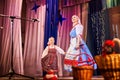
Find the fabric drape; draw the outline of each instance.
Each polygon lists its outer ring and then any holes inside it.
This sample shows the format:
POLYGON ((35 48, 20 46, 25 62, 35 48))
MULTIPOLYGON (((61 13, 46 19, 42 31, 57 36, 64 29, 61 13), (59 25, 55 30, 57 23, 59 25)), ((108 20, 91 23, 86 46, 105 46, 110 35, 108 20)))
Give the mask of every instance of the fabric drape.
POLYGON ((92 0, 59 0, 60 4, 61 2, 60 6, 62 7, 69 6, 78 5, 82 3, 86 3, 92 0))
MULTIPOLYGON (((70 1, 73 1, 73 0, 68 0, 67 5, 64 4, 60 2, 59 7, 60 5, 59 9, 60 8, 62 16, 65 18, 68 18, 64 21, 63 22, 62 26, 60 25, 59 24, 58 31, 57 44, 63 49, 64 49, 66 52, 69 46, 70 37, 69 36, 70 30, 72 29, 72 25, 71 18, 73 14, 74 16, 74 14, 79 16, 82 24, 83 24, 84 28, 84 33, 83 37, 84 41, 86 39, 86 35, 87 31, 86 32, 87 28, 87 17, 88 13, 87 15, 88 11, 88 3, 86 3, 88 0, 84 1, 86 0, 83 1, 84 3, 82 3, 82 2, 78 4, 76 1, 76 4, 74 0, 74 3, 74 4, 70 1)), ((58 66, 59 64, 60 68, 59 76, 69 76, 71 75, 67 72, 65 72, 63 66, 64 68, 63 64, 64 56, 60 56, 62 57, 59 57, 58 61, 59 60, 58 66)))
POLYGON ((28 21, 26 22, 25 35, 24 50, 24 71, 25 75, 32 76, 38 76, 42 75, 41 60, 41 56, 43 49, 44 37, 43 33, 44 35, 44 31, 45 15, 46 6, 45 4, 45 0, 42 0, 36 1, 37 6, 38 5, 40 5, 39 9, 38 7, 36 13, 34 10, 30 10, 34 7, 35 2, 34 4, 34 1, 28 0, 26 0, 27 4, 26 5, 26 14, 27 16, 25 17, 30 18, 35 18, 39 20, 39 22, 35 21, 35 22, 28 21))
POLYGON ((88 31, 93 35, 89 35, 90 38, 91 36, 91 48, 93 52, 93 48, 94 49, 94 53, 96 53, 93 55, 97 55, 101 53, 102 49, 102 45, 105 39, 110 39, 110 35, 108 31, 110 31, 109 24, 109 19, 107 10, 102 10, 102 4, 101 0, 96 0, 98 1, 95 0, 93 2, 92 0, 89 4, 90 8, 89 9, 89 18, 87 19, 89 19, 88 23, 89 21, 88 25, 89 29, 88 31), (94 5, 95 4, 97 5, 94 5))
POLYGON ((2 17, 2 23, 3 21, 2 25, 3 27, 2 34, 1 47, 0 62, 0 71, 1 69, 0 74, 2 75, 8 73, 10 69, 11 65, 11 61, 12 59, 10 58, 13 58, 13 68, 16 73, 22 74, 24 73, 23 70, 23 66, 22 51, 21 36, 21 24, 20 20, 15 18, 13 19, 13 23, 14 23, 12 27, 11 25, 11 21, 13 16, 16 17, 21 17, 21 12, 22 0, 4 0, 4 6, 2 4, 3 9, 4 7, 3 12, 3 15, 5 15, 3 19, 2 17), (13 54, 13 57, 10 56, 13 54), (13 49, 12 47, 13 45, 13 49))
POLYGON ((45 29, 44 33, 45 31, 44 36, 44 48, 47 46, 48 38, 52 36, 53 37, 55 38, 55 43, 56 45, 57 38, 58 24, 58 0, 46 0, 46 6, 47 4, 46 11, 46 20, 45 25, 45 29))
MULTIPOLYGON (((3 17, 0 16, 0 53, 1 55, 1 50, 2 44, 1 46, 2 41, 2 37, 3 29, 3 17)), ((6 1, 2 0, 1 0, 0 7, 0 13, 1 15, 4 11, 3 12, 4 8, 4 2, 6 1)))
POLYGON ((106 7, 109 8, 110 8, 120 5, 120 0, 105 0, 106 2, 106 7))

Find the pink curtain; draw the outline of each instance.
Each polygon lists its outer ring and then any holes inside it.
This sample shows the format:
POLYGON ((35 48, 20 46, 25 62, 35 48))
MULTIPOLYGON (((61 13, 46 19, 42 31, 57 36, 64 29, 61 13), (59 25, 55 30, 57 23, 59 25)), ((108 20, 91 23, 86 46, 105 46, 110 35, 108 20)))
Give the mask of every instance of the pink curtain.
POLYGON ((65 7, 65 6, 69 6, 80 5, 81 3, 84 4, 82 3, 86 3, 92 0, 59 0, 60 4, 60 6, 65 7))
MULTIPOLYGON (((63 49, 64 49, 66 52, 69 46, 70 38, 69 34, 72 27, 71 16, 75 14, 79 16, 84 27, 84 32, 83 39, 86 40, 87 26, 88 7, 88 3, 85 3, 91 0, 81 0, 77 1, 79 0, 67 0, 67 4, 65 5, 64 6, 63 1, 58 4, 60 4, 60 8, 62 16, 66 18, 68 18, 64 21, 63 22, 62 26, 59 25, 58 30, 58 38, 57 45, 58 45, 63 49), (80 2, 78 1, 82 1, 80 2)), ((59 64, 60 68, 59 76, 69 76, 71 75, 67 72, 65 72, 63 66, 64 68, 63 64, 64 56, 60 56, 62 57, 59 57, 59 61, 58 66, 59 64)))
MULTIPOLYGON (((0 54, 1 54, 1 50, 2 44, 1 46, 2 38, 3 26, 3 18, 4 17, 0 16, 0 54)), ((0 5, 0 14, 2 14, 4 9, 4 0, 1 0, 0 5)), ((0 56, 1 56, 2 55, 0 55, 0 56)))
POLYGON ((45 11, 46 9, 45 0, 36 0, 36 4, 41 6, 38 8, 36 13, 35 14, 34 10, 30 10, 33 8, 34 4, 34 0, 26 0, 27 4, 26 11, 27 18, 35 18, 39 20, 39 22, 33 22, 27 21, 26 26, 25 33, 24 52, 24 71, 25 75, 32 76, 40 76, 42 75, 41 60, 41 55, 43 51, 44 36, 44 32, 45 16, 45 11))
POLYGON ((11 65, 10 67, 11 63, 11 57, 12 51, 10 50, 13 50, 13 67, 16 73, 23 74, 23 66, 22 51, 21 36, 21 23, 20 21, 22 20, 16 19, 12 20, 14 21, 13 29, 10 28, 12 27, 10 21, 11 23, 11 19, 10 16, 19 16, 19 17, 21 16, 21 12, 22 0, 2 0, 3 4, 4 5, 0 5, 5 9, 2 9, 4 15, 9 15, 3 18, 2 19, 2 26, 4 27, 2 31, 1 49, 0 60, 0 74, 3 74, 1 75, 8 73, 10 69, 11 65), (11 49, 12 45, 12 38, 13 40, 13 49, 11 49), (12 36, 11 31, 13 31, 13 35, 12 36))

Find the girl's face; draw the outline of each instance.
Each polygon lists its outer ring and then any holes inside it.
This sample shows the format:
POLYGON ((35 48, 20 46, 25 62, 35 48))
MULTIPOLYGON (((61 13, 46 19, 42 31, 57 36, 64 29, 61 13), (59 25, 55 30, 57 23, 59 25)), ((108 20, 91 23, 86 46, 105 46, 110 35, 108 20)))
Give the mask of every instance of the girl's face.
POLYGON ((50 45, 54 44, 54 38, 49 38, 48 45, 50 45))
POLYGON ((76 15, 74 15, 73 14, 72 19, 73 24, 74 22, 78 22, 78 19, 76 15))

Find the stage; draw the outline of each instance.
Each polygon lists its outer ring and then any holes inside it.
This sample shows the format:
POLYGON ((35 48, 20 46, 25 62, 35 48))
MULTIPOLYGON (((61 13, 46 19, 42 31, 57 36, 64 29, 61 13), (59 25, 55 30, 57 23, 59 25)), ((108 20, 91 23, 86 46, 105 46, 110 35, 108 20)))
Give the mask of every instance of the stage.
MULTIPOLYGON (((32 79, 21 77, 12 77, 11 80, 32 80, 32 79)), ((92 80, 103 80, 105 79, 101 76, 94 76, 93 75, 92 80)), ((58 80, 73 80, 73 77, 59 77, 58 80)), ((9 77, 3 77, 1 78, 0 79, 1 80, 9 80, 9 77)), ((43 80, 43 78, 41 77, 37 77, 33 80, 43 80)))

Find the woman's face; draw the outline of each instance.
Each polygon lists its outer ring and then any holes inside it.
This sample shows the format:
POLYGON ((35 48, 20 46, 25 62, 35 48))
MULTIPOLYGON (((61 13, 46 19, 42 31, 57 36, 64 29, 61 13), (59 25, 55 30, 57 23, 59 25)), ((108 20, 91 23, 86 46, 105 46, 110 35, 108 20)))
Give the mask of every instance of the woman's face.
POLYGON ((72 19, 73 24, 74 22, 78 22, 78 19, 76 15, 74 15, 73 14, 72 19))

